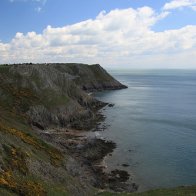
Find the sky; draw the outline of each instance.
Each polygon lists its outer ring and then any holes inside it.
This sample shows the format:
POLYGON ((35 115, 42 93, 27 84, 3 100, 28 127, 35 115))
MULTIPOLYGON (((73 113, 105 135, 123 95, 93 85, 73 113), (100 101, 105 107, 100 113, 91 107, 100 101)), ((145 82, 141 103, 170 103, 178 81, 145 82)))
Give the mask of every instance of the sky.
POLYGON ((37 63, 45 63, 60 62, 58 63, 75 62, 93 64, 98 63, 106 68, 125 69, 155 68, 160 69, 169 68, 173 69, 177 68, 182 69, 196 69, 196 0, 92 0, 0 0, 0 64, 7 63, 24 63, 28 62, 37 63))

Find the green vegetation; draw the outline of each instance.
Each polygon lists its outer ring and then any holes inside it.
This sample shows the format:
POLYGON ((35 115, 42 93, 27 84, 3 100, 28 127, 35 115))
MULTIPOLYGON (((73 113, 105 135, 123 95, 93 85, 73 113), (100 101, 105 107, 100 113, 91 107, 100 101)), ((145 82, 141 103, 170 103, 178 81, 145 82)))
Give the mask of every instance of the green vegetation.
POLYGON ((52 109, 54 107, 62 105, 66 105, 69 101, 69 97, 65 95, 61 94, 60 95, 53 91, 50 90, 52 89, 46 89, 42 91, 42 94, 40 98, 40 102, 47 108, 52 109))
MULTIPOLYGON (((29 133, 28 134, 18 129, 6 126, 0 119, 0 132, 3 132, 7 134, 10 134, 18 138, 23 142, 34 147, 36 149, 44 151, 49 157, 52 165, 53 164, 55 166, 61 165, 63 160, 63 156, 61 152, 58 150, 39 139, 33 136, 29 133)), ((16 162, 13 168, 14 168, 19 165, 17 164, 19 163, 20 165, 24 164, 25 157, 25 153, 19 152, 19 150, 15 147, 9 147, 5 145, 3 146, 5 151, 8 153, 6 154, 16 156, 12 158, 16 162), (20 158, 18 158, 18 155, 20 155, 20 158)))
POLYGON ((0 186, 6 189, 11 192, 13 192, 20 195, 24 195, 28 196, 35 195, 45 196, 46 194, 46 192, 41 184, 37 182, 29 180, 30 179, 26 180, 27 179, 17 177, 13 175, 12 171, 8 170, 8 171, 1 173, 0 178, 0 186))
POLYGON ((105 192, 99 193, 96 195, 103 196, 196 196, 196 186, 191 186, 187 187, 180 187, 168 189, 162 189, 152 190, 144 192, 138 193, 117 193, 105 192))
MULTIPOLYGON (((2 168, 2 172, 0 169, 0 195, 28 195, 38 195, 42 196, 47 195, 69 195, 68 192, 63 184, 58 184, 55 182, 48 182, 44 181, 33 174, 31 172, 28 167, 28 161, 38 160, 43 161, 47 163, 51 163, 52 166, 56 168, 63 166, 63 162, 67 160, 65 157, 59 150, 39 139, 34 135, 32 129, 18 120, 18 119, 22 120, 17 116, 13 115, 11 119, 7 120, 11 113, 7 111, 0 110, 1 115, 0 116, 0 167, 2 168)), ((68 175, 65 175, 65 182, 68 178, 68 175)))

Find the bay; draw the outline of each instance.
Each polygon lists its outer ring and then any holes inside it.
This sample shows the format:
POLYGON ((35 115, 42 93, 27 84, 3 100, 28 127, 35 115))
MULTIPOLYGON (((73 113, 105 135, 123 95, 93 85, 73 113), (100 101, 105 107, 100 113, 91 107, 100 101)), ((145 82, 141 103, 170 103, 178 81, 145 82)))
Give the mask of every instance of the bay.
POLYGON ((108 126, 104 132, 93 133, 108 140, 112 140, 117 144, 117 148, 113 152, 112 156, 107 156, 105 160, 109 170, 116 168, 127 170, 131 175, 133 179, 139 186, 140 191, 156 188, 162 188, 196 184, 196 70, 133 70, 123 71, 109 71, 113 76, 122 83, 128 86, 128 89, 101 92, 94 94, 97 98, 103 101, 116 104, 112 107, 107 107, 101 112, 107 117, 101 126, 108 126), (128 164, 128 167, 123 167, 122 164, 128 164))

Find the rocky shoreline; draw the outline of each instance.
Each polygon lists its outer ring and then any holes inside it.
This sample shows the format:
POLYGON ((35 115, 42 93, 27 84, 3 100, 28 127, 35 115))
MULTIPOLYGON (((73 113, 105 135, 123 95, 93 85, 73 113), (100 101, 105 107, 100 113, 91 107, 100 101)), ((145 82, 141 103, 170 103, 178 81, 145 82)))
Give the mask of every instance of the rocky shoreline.
MULTIPOLYGON (((66 164, 66 168, 69 174, 80 179, 80 180, 85 186, 89 184, 94 187, 110 191, 119 192, 134 192, 138 190, 138 185, 133 182, 128 182, 130 175, 127 171, 121 170, 116 169, 109 172, 104 171, 106 166, 103 162, 104 158, 109 154, 111 154, 116 147, 115 143, 111 141, 107 141, 96 137, 89 137, 86 135, 86 131, 82 130, 63 128, 58 129, 53 129, 41 131, 37 130, 40 137, 44 140, 60 149, 64 152, 70 156, 66 164)), ((94 120, 94 126, 91 124, 88 131, 92 131, 92 128, 96 129, 96 131, 100 131, 99 128, 99 124, 104 120, 104 116, 98 111, 105 106, 111 107, 110 104, 103 104, 96 113, 96 120, 94 120)))

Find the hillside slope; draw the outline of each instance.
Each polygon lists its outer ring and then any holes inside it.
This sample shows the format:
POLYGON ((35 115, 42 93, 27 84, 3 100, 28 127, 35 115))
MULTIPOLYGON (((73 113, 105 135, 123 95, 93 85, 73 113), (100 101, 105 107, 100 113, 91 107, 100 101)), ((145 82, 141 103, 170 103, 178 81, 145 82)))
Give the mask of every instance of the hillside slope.
POLYGON ((89 179, 80 171, 82 179, 69 171, 72 166, 77 163, 70 153, 74 153, 76 151, 70 151, 69 146, 66 142, 70 140, 73 144, 73 139, 71 140, 64 135, 65 143, 59 142, 59 137, 47 135, 48 131, 56 129, 60 130, 70 129, 85 130, 93 127, 97 118, 96 111, 105 105, 87 94, 84 90, 89 91, 109 89, 120 89, 126 87, 114 79, 104 70, 98 65, 64 64, 44 64, 34 65, 21 64, 19 65, 1 65, 0 68, 0 195, 92 195, 97 190, 94 188, 95 180, 88 184, 89 179), (70 167, 70 159, 72 165, 70 167))

